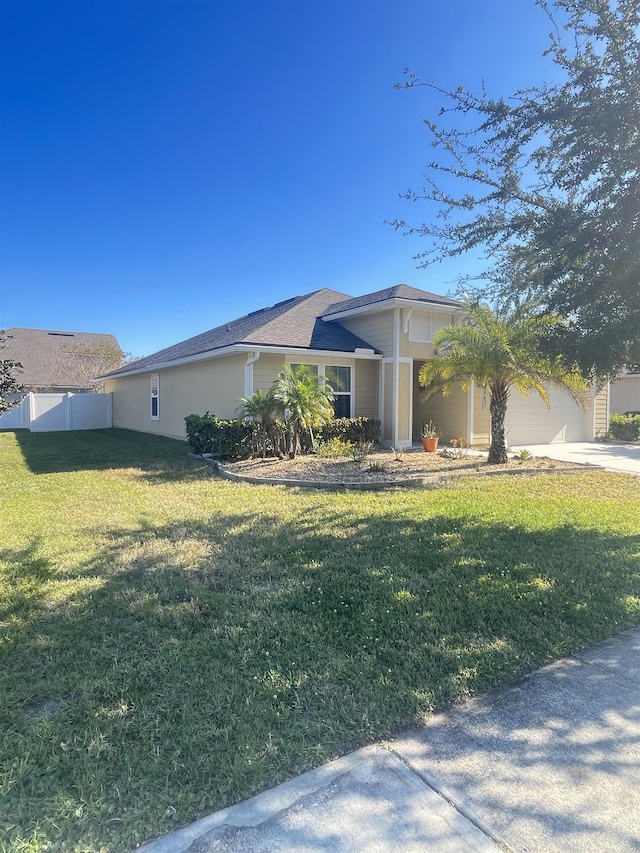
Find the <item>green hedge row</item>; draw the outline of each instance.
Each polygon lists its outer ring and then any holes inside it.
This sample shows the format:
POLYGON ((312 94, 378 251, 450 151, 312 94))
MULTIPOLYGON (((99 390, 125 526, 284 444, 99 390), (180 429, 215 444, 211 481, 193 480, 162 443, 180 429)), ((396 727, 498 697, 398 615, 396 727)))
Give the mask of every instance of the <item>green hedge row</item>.
POLYGON ((245 458, 251 455, 252 447, 253 424, 245 421, 220 419, 207 412, 203 415, 192 414, 185 417, 186 431, 189 444, 194 453, 200 454, 209 453, 219 458, 228 460, 245 458))
MULTIPOLYGON (((229 460, 247 458, 254 450, 254 432, 255 424, 249 421, 219 419, 207 412, 203 415, 191 414, 185 417, 186 431, 189 444, 193 452, 198 454, 209 453, 221 459, 229 460)), ((379 442, 380 433, 380 422, 368 417, 335 419, 318 428, 316 437, 325 442, 335 439, 356 445, 379 442)), ((309 435, 302 435, 303 450, 307 452, 311 449, 309 435)))
POLYGON ((640 412, 626 412, 624 415, 616 414, 610 414, 609 433, 609 438, 622 441, 636 441, 640 440, 640 412))
POLYGON ((318 437, 326 442, 336 439, 354 444, 370 443, 375 444, 379 443, 381 425, 379 420, 363 417, 356 418, 337 418, 324 424, 318 431, 318 437))

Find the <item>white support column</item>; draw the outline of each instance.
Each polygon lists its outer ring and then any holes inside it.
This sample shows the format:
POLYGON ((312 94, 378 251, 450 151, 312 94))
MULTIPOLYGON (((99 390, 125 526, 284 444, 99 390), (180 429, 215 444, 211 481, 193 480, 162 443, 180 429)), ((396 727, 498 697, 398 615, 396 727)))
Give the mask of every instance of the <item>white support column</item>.
POLYGON ((411 448, 413 441, 413 428, 414 406, 414 360, 412 357, 409 361, 410 366, 409 389, 409 399, 408 432, 408 441, 407 446, 411 448))
POLYGON ((400 309, 394 309, 393 344, 393 409, 393 418, 392 447, 398 447, 399 395, 399 352, 400 330, 400 309))
POLYGON ((395 394, 397 403, 396 410, 396 423, 394 447, 410 447, 412 443, 413 413, 413 358, 400 356, 396 360, 395 371, 397 379, 395 394), (407 393, 405 397, 402 396, 403 384, 401 380, 401 374, 405 377, 407 393), (406 418, 406 433, 403 425, 406 418), (403 432, 399 431, 402 423, 403 432))
POLYGON ((467 438, 469 442, 469 446, 473 444, 473 431, 474 419, 475 397, 475 387, 473 383, 469 390, 467 400, 468 409, 467 416, 467 438))

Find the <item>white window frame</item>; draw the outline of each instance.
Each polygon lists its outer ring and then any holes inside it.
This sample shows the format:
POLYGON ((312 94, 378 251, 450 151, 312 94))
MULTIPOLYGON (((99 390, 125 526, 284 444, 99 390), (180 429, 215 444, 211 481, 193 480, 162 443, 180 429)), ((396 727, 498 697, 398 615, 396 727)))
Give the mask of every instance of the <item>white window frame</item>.
POLYGON ((353 391, 353 373, 352 366, 350 365, 323 364, 323 372, 325 382, 326 380, 326 368, 347 368, 349 371, 349 383, 350 391, 338 391, 333 389, 334 398, 341 397, 349 397, 349 409, 350 413, 348 417, 353 417, 354 408, 353 391))
POLYGON ((159 374, 152 374, 150 378, 150 414, 151 420, 160 420, 159 409, 159 374), (155 402, 155 415, 154 412, 154 400, 155 402))

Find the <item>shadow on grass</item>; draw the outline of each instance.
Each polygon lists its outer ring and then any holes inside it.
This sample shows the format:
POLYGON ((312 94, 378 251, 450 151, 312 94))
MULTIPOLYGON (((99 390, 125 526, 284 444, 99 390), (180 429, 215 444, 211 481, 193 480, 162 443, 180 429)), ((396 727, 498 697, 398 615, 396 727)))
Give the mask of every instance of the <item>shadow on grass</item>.
POLYGON ((16 431, 15 436, 23 456, 31 472, 37 474, 130 468, 141 469, 151 480, 164 481, 191 479, 198 477, 211 476, 211 469, 203 463, 188 456, 189 447, 187 443, 178 440, 126 430, 113 428, 102 430, 88 430, 52 433, 33 433, 26 431, 16 431))
POLYGON ((3 598, 0 602, 0 625, 9 625, 17 617, 32 618, 37 611, 45 611, 45 586, 54 576, 55 570, 50 559, 40 554, 44 544, 41 537, 37 537, 24 549, 0 549, 0 565, 12 592, 11 599, 3 598))
MULTIPOLYGON (((14 838, 37 830, 48 843, 123 849, 242 799, 356 747, 391 734, 438 708, 485 690, 545 662, 599 640, 637 621, 640 610, 640 535, 625 536, 568 526, 534 531, 484 522, 479 518, 438 515, 422 521, 403 515, 358 514, 352 523, 329 501, 299 511, 293 522, 264 514, 213 515, 206 520, 159 526, 145 523, 111 532, 109 543, 71 574, 55 573, 38 540, 27 551, 3 553, 14 583, 2 616, 5 636, 2 657, 5 676, 0 722, 4 730, 5 803, 14 838), (33 707, 55 710, 34 716, 33 707), (25 607, 25 584, 32 607, 25 607)), ((587 761, 597 744, 576 745, 577 760, 587 761)), ((630 709, 608 706, 604 696, 601 718, 630 709)), ((553 758, 542 743, 537 760, 542 768, 553 758)), ((611 758, 609 772, 615 775, 617 758, 611 758)))

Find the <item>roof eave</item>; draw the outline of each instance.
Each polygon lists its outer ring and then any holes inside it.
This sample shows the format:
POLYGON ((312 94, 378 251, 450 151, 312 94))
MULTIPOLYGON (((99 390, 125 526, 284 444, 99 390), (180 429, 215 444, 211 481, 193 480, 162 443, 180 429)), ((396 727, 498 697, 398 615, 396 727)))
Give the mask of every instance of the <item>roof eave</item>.
POLYGON ((321 357, 328 357, 335 356, 347 358, 353 358, 361 360, 382 360, 382 353, 376 353, 373 348, 357 347, 353 350, 338 350, 322 349, 300 346, 301 347, 289 346, 254 344, 247 344, 243 347, 246 351, 285 354, 297 354, 304 353, 310 355, 321 357))
POLYGON ((134 362, 129 370, 114 372, 97 377, 102 380, 117 379, 127 376, 135 375, 145 373, 152 373, 162 369, 178 366, 233 354, 242 350, 240 345, 234 344, 214 350, 209 350, 192 355, 165 361, 161 361, 141 367, 136 368, 134 362))
POLYGON ((285 346, 245 343, 240 343, 218 349, 137 368, 133 366, 125 372, 111 373, 96 378, 102 380, 115 380, 126 377, 146 373, 153 373, 161 370, 207 360, 211 360, 235 354, 259 352, 285 354, 298 354, 302 353, 320 357, 332 357, 354 358, 360 360, 382 360, 382 353, 376 353, 374 349, 358 348, 350 351, 340 350, 317 349, 306 347, 285 346))
POLYGON ((423 308, 427 307, 436 313, 449 313, 460 310, 464 307, 462 303, 444 303, 428 300, 416 300, 399 297, 393 297, 395 298, 383 300, 343 311, 338 313, 326 314, 321 318, 325 321, 331 321, 367 313, 377 313, 390 308, 402 307, 403 308, 423 308))

